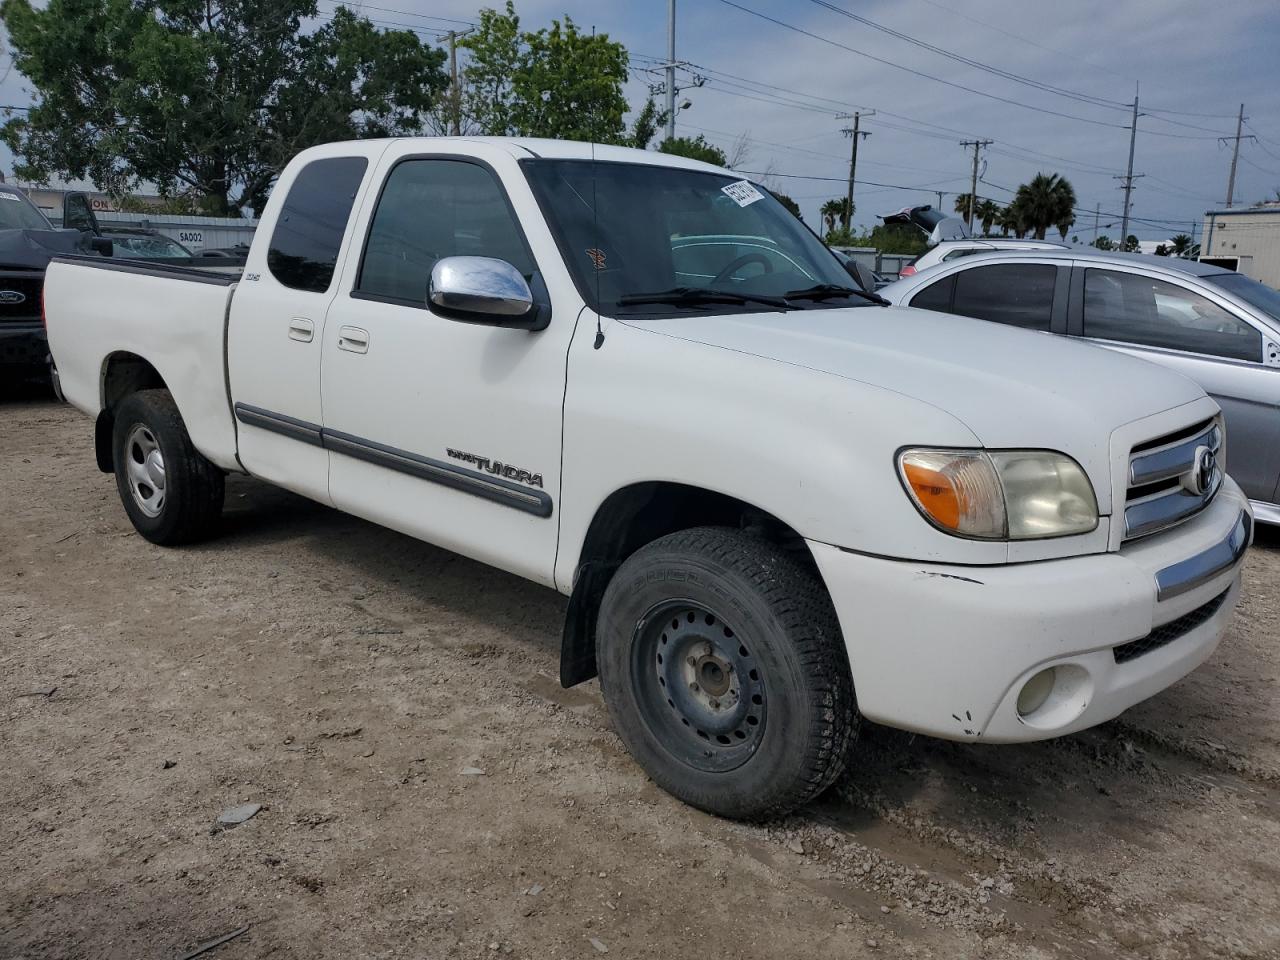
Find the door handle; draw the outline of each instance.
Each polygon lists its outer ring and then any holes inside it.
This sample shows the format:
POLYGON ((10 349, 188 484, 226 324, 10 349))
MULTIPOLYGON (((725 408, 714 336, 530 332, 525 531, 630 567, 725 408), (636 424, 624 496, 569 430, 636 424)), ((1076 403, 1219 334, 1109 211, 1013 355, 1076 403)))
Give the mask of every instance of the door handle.
POLYGON ((312 321, 305 318, 295 317, 290 320, 288 336, 292 339, 301 342, 312 342, 314 334, 314 325, 312 321))
POLYGON ((352 326, 343 326, 339 328, 338 349, 361 354, 367 353, 369 345, 369 333, 364 329, 352 326))

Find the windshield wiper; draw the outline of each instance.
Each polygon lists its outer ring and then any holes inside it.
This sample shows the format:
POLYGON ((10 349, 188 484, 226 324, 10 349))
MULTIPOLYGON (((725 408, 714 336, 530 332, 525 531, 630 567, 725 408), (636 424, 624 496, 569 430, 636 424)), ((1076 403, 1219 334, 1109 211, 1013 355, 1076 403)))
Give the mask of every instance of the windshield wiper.
POLYGON ((790 303, 783 297, 684 286, 680 286, 663 291, 632 293, 619 296, 616 302, 620 306, 647 304, 691 305, 719 303, 735 304, 758 303, 782 309, 794 309, 790 303))
POLYGON ((797 299, 822 300, 840 297, 857 296, 879 305, 888 306, 892 303, 878 294, 858 288, 849 287, 833 284, 821 283, 812 287, 788 292, 784 295, 788 300, 797 299))

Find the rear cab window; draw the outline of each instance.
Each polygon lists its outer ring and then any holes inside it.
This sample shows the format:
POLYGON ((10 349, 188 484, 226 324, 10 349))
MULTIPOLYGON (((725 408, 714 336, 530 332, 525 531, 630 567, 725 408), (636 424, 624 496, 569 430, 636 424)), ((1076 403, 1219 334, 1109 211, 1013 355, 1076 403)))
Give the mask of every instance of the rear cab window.
POLYGON ((293 289, 314 292, 326 292, 332 280, 346 227, 368 163, 365 157, 333 157, 317 159, 307 164, 294 179, 274 227, 267 253, 267 266, 272 275, 282 284, 293 289))

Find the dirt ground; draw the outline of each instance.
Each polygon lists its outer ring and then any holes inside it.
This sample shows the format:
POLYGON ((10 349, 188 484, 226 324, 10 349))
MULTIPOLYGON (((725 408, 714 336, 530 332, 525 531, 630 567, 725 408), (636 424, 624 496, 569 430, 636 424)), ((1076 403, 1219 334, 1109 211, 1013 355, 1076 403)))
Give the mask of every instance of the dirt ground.
POLYGON ((659 792, 631 761, 610 729, 595 683, 565 692, 556 680, 562 599, 554 593, 247 479, 229 481, 224 536, 201 547, 166 551, 141 540, 128 524, 111 478, 94 469, 90 421, 32 393, 0 401, 0 958, 181 958, 206 940, 249 927, 209 957, 527 958, 658 957, 1184 958, 1280 957, 1280 536, 1263 530, 1247 564, 1245 598, 1218 653, 1188 679, 1104 727, 1054 742, 1023 746, 956 745, 867 726, 846 780, 813 806, 785 822, 748 827, 702 815, 659 792), (235 829, 211 830, 221 811, 248 801, 262 811, 235 829))

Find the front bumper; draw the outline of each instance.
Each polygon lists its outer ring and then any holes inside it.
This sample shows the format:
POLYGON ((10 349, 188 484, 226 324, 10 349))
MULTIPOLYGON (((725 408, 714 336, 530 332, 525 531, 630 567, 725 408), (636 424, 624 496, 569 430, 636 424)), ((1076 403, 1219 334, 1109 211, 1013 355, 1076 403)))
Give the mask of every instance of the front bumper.
POLYGON ((34 323, 0 324, 0 366, 14 367, 45 368, 49 365, 49 350, 46 333, 43 324, 37 321, 34 323))
POLYGON ((1019 742, 1059 736, 1103 722, 1176 682, 1205 660, 1217 646, 1238 597, 1244 552, 1252 536, 1252 517, 1246 497, 1229 479, 1213 503, 1194 519, 1161 534, 1125 545, 1119 552, 1000 566, 950 566, 871 557, 812 541, 810 547, 835 604, 848 651, 860 711, 870 720, 947 739, 1019 742), (1052 691, 1041 707, 1019 715, 1018 695, 1033 676, 1054 667, 1052 691))

